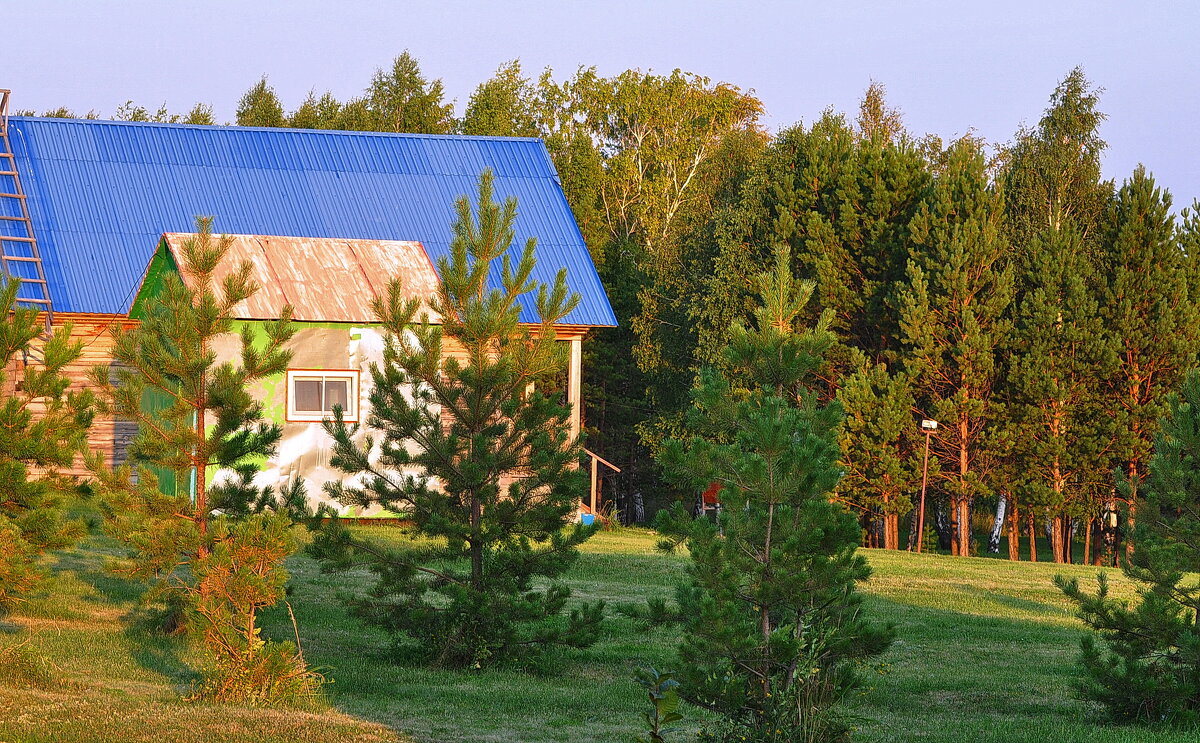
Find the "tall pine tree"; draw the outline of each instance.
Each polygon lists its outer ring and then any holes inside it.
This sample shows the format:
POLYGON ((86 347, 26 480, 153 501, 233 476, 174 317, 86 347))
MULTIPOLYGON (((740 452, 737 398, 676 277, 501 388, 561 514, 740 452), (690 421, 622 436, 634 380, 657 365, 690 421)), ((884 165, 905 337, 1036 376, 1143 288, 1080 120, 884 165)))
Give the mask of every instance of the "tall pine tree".
POLYGON ((910 227, 909 286, 897 294, 904 357, 914 380, 918 409, 941 424, 931 443, 941 462, 939 485, 949 502, 944 534, 954 555, 971 554, 971 513, 974 502, 991 494, 991 476, 1004 450, 1003 441, 998 441, 990 424, 996 413, 993 391, 997 376, 996 350, 1011 326, 1010 309, 1013 293, 1013 271, 1007 260, 1008 245, 1002 233, 1003 199, 989 182, 986 160, 979 143, 965 137, 949 147, 910 227))
MULTIPOLYGON (((1023 493, 1020 503, 1012 502, 1011 524, 1017 524, 1021 513, 1030 527, 1030 539, 1035 539, 1034 514, 1043 514, 1049 519, 1051 556, 1055 562, 1071 562, 1072 523, 1081 522, 1090 526, 1098 514, 1097 505, 1111 489, 1112 419, 1106 413, 1100 385, 1116 370, 1117 355, 1104 325, 1095 293, 1097 277, 1092 257, 1083 248, 1080 233, 1070 228, 1058 232, 1052 228, 1032 238, 1023 267, 1028 278, 1025 292, 1016 309, 1006 368, 1006 415, 1015 469, 1008 484, 1023 493)), ((1009 529, 1009 539, 1016 541, 1016 529, 1009 529)))
POLYGON ((909 378, 903 373, 890 373, 886 365, 869 363, 863 360, 856 372, 841 378, 837 398, 846 413, 839 437, 844 474, 836 490, 839 500, 858 510, 867 526, 866 546, 899 549, 900 519, 913 509, 912 495, 921 480, 920 435, 913 416, 914 403, 909 378))
POLYGON ((1013 444, 1008 490, 999 496, 1008 499, 1010 556, 1018 555, 1021 522, 1029 527, 1030 539, 1036 539, 1035 518, 1044 514, 1049 520, 1053 560, 1068 561, 1075 521, 1086 524, 1086 545, 1090 548, 1111 461, 1111 420, 1098 409, 1098 383, 1112 373, 1115 357, 1099 317, 1098 288, 1101 280, 1095 266, 1101 219, 1112 197, 1112 183, 1101 179, 1100 158, 1105 146, 1097 131, 1105 117, 1098 109, 1099 97, 1078 67, 1061 82, 1050 99, 1050 105, 1035 128, 1019 132, 1000 176, 1005 191, 1006 231, 1015 256, 1017 298, 1013 333, 1009 336, 1000 395, 1011 405, 1005 418, 1013 444))
POLYGON ((1151 176, 1140 166, 1118 191, 1104 223, 1098 252, 1099 270, 1106 280, 1100 291, 1101 322, 1113 338, 1119 362, 1114 374, 1107 380, 1106 401, 1116 412, 1116 453, 1130 485, 1124 499, 1127 532, 1134 527, 1140 487, 1158 421, 1165 410, 1165 396, 1180 383, 1184 371, 1193 364, 1200 340, 1200 306, 1197 302, 1197 256, 1180 250, 1180 241, 1171 212, 1171 196, 1156 186, 1151 176))

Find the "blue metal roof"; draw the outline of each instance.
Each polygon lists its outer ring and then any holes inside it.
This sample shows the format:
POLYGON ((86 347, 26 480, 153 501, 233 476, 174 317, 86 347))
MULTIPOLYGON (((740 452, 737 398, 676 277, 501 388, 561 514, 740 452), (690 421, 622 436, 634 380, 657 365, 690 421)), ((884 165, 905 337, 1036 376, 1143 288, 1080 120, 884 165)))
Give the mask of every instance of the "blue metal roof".
POLYGON ((580 305, 564 322, 583 325, 616 325, 616 320, 544 145, 538 139, 371 133, 10 117, 9 128, 56 312, 125 313, 163 232, 193 232, 195 215, 215 215, 215 230, 228 233, 333 238, 421 241, 435 262, 449 251, 456 198, 477 193, 478 176, 486 167, 494 171, 496 199, 518 198, 514 253, 531 237, 537 237, 535 278, 550 283, 560 268, 566 268, 570 288, 581 296, 580 305))

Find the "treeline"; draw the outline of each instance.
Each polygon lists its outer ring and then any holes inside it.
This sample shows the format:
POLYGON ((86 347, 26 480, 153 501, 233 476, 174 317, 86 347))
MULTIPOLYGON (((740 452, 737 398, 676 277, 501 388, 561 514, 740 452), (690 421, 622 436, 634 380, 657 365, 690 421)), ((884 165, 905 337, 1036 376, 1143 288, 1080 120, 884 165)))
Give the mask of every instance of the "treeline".
MULTIPOLYGON (((865 545, 895 549, 926 538, 957 555, 1007 547, 1011 559, 1079 560, 1113 560, 1137 515, 1138 489, 1167 395, 1193 363, 1200 334, 1197 315, 1199 223, 1194 209, 1172 215, 1172 199, 1141 167, 1117 184, 1101 177, 1103 115, 1096 89, 1077 68, 1055 90, 1041 119, 998 149, 969 134, 952 142, 909 133, 879 84, 869 86, 856 117, 833 111, 769 137, 759 123, 764 106, 751 92, 682 71, 661 75, 633 70, 608 78, 587 67, 561 79, 548 69, 535 80, 511 61, 478 86, 458 119, 439 80, 428 80, 407 51, 373 77, 361 96, 344 101, 314 91, 289 112, 263 77, 238 102, 238 125, 543 137, 621 324, 593 335, 585 361, 588 446, 623 468, 605 481, 605 491, 628 520, 642 520, 667 502, 696 495, 670 490, 653 461, 663 442, 677 435, 700 367, 718 364, 733 320, 750 314, 755 277, 772 265, 777 246, 788 245, 795 275, 817 281, 814 317, 828 311, 839 339, 820 371, 824 395, 844 406, 842 479, 835 496, 859 516, 865 545), (924 445, 920 419, 939 421, 929 442, 928 534, 915 535, 912 516, 921 488, 924 445)), ((211 124, 211 108, 200 107, 174 120, 211 124)), ((128 103, 124 118, 172 120, 128 103)))
POLYGON ((767 264, 771 243, 788 242, 796 255, 794 271, 817 280, 820 308, 833 313, 843 349, 827 370, 831 393, 842 401, 848 418, 841 437, 845 474, 838 491, 848 506, 860 512, 868 545, 900 547, 897 521, 911 512, 923 465, 916 417, 938 420, 930 469, 933 521, 940 545, 956 554, 972 554, 979 511, 995 509, 988 549, 997 551, 1006 532, 1010 557, 1038 559, 1036 537, 1046 534, 1054 561, 1071 561, 1073 540, 1082 539, 1087 561, 1113 556, 1120 534, 1136 520, 1137 490, 1165 399, 1192 363, 1197 346, 1195 216, 1187 209, 1178 225, 1171 213, 1171 197, 1140 167, 1117 187, 1102 178, 1099 97, 1079 69, 1058 86, 1042 119, 993 156, 972 136, 948 143, 910 137, 896 126, 897 117, 870 93, 855 125, 835 114, 785 132, 773 141, 738 193, 711 221, 717 252, 714 270, 694 297, 692 316, 712 319, 700 330, 719 337, 727 323, 722 311, 746 297, 747 267, 767 264), (1114 471, 1132 486, 1118 497, 1114 471))
MULTIPOLYGON (((692 363, 678 365, 685 375, 702 362, 743 309, 754 272, 769 264, 774 244, 791 246, 795 274, 817 281, 818 311, 831 312, 839 341, 825 370, 829 395, 840 400, 848 416, 841 435, 844 473, 837 496, 861 516, 865 544, 897 549, 921 485, 923 442, 917 420, 934 419, 940 424, 930 438, 930 520, 940 546, 962 556, 980 549, 974 536, 992 529, 986 548, 997 552, 1005 534, 1011 559, 1038 558, 1037 538, 1046 536, 1052 561, 1070 562, 1078 539, 1086 561, 1113 560, 1121 536, 1136 519, 1138 487, 1168 391, 1176 388, 1197 350, 1196 217, 1187 209, 1177 224, 1169 195, 1140 167, 1118 186, 1102 178, 1099 98, 1081 70, 1073 70, 1056 89, 1042 118, 997 152, 970 135, 949 143, 908 135, 875 86, 868 92, 856 122, 833 112, 776 136, 702 227, 681 239, 681 252, 699 263, 695 283, 677 294, 682 323, 659 322, 649 334, 643 318, 638 344, 689 349, 692 363), (1131 485, 1118 495, 1117 478, 1131 485)), ((651 425, 670 426, 669 412, 662 411, 651 425)))

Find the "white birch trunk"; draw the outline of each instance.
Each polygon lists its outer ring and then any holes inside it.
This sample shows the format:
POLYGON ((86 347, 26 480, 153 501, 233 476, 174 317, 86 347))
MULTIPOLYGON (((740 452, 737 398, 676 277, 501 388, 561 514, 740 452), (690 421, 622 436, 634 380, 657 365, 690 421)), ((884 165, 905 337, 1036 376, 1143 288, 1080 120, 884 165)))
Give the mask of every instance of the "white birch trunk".
POLYGON ((1008 503, 1008 498, 1003 494, 999 494, 998 501, 994 523, 989 540, 988 549, 990 553, 999 553, 1000 545, 1000 539, 1003 532, 1008 503))

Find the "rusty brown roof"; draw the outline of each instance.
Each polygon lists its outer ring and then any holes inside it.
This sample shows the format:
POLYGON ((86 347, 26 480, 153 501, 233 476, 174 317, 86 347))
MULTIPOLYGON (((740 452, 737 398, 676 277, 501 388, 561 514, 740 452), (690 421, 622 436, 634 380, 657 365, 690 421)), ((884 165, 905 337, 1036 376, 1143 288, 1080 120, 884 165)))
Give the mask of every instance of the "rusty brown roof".
MULTIPOLYGON (((438 277, 421 242, 250 235, 231 235, 232 246, 213 277, 217 285, 242 262, 249 262, 253 267, 252 277, 261 286, 258 292, 234 308, 239 319, 277 319, 286 303, 292 305, 295 319, 301 321, 347 322, 376 322, 371 306, 372 301, 383 294, 389 281, 397 277, 403 282, 406 297, 427 298, 437 292, 438 277)), ((183 233, 167 233, 162 236, 177 263, 181 264, 181 243, 193 235, 183 233)))

